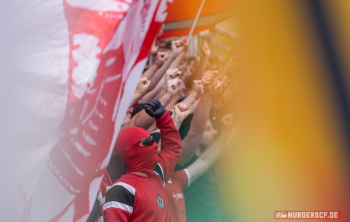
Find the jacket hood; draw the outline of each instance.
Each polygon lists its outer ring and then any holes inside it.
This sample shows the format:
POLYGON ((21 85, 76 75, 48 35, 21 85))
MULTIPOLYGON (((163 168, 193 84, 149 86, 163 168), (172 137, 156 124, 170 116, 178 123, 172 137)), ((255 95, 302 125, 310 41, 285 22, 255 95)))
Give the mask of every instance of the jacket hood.
POLYGON ((115 150, 118 156, 123 160, 127 167, 127 172, 139 172, 144 173, 148 175, 152 175, 158 161, 158 154, 157 150, 158 146, 154 141, 152 145, 146 146, 140 146, 138 142, 142 139, 151 136, 148 132, 142 128, 133 126, 135 127, 130 127, 123 130, 119 133, 115 146, 115 150))

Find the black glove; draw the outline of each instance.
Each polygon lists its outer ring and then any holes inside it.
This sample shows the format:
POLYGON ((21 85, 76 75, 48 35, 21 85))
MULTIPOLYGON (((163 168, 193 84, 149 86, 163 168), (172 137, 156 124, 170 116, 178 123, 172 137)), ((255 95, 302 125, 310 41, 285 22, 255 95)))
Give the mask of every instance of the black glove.
POLYGON ((145 112, 150 116, 154 118, 158 118, 162 117, 165 113, 165 108, 164 108, 159 100, 155 98, 152 99, 152 100, 148 102, 145 106, 145 112))

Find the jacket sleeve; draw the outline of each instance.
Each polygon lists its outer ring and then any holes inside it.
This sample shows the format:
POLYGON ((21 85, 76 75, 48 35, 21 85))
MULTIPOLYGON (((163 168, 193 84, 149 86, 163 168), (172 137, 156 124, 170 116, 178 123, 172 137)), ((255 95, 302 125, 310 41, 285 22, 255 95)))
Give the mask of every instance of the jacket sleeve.
POLYGON ((173 172, 177 162, 181 154, 182 149, 180 136, 178 131, 175 126, 168 110, 166 112, 161 118, 156 119, 156 126, 160 129, 161 145, 161 150, 158 154, 159 158, 159 162, 157 167, 161 168, 163 182, 168 182, 173 172))
POLYGON ((132 188, 130 185, 123 183, 117 183, 112 186, 107 188, 106 199, 104 205, 103 204, 104 218, 105 222, 127 222, 131 221, 131 217, 133 212, 133 206, 135 198, 135 193, 131 193, 132 188))
POLYGON ((189 187, 190 183, 190 175, 187 169, 183 169, 185 170, 182 170, 174 172, 174 173, 171 178, 172 178, 173 182, 177 182, 181 188, 183 190, 188 187, 189 187))
POLYGON ((131 213, 127 211, 123 210, 119 208, 111 207, 106 208, 106 210, 104 206, 104 221, 107 222, 127 222, 131 221, 131 213))

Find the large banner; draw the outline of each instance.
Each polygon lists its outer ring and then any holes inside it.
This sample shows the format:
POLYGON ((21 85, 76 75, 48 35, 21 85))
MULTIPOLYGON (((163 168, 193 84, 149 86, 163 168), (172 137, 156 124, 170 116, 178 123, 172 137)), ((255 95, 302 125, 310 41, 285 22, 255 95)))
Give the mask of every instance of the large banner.
MULTIPOLYGON (((165 25, 163 34, 160 38, 165 38, 179 36, 187 36, 189 33, 199 9, 203 1, 204 0, 175 0, 168 12, 168 15, 165 21, 165 25)), ((209 29, 225 19, 237 15, 240 0, 205 0, 204 4, 197 22, 194 30, 192 34, 196 34, 204 30, 209 29)))
MULTIPOLYGON (((52 84, 50 88, 44 89, 38 88, 32 97, 28 94, 26 99, 39 100, 35 95, 41 94, 45 104, 34 105, 24 102, 22 108, 28 108, 32 119, 46 118, 51 120, 51 126, 36 124, 35 129, 38 142, 28 145, 18 157, 10 169, 16 189, 14 196, 21 203, 18 207, 19 220, 36 222, 47 221, 85 221, 94 203, 100 182, 107 166, 122 122, 145 65, 152 43, 167 15, 168 0, 78 0, 46 1, 38 0, 28 5, 36 11, 35 15, 39 18, 44 13, 46 21, 33 20, 33 24, 40 22, 45 26, 36 30, 38 38, 34 38, 38 45, 32 44, 26 53, 27 61, 35 62, 29 68, 25 62, 21 66, 22 71, 34 73, 33 77, 47 80, 52 84)), ((24 124, 31 125, 30 120, 24 124)))

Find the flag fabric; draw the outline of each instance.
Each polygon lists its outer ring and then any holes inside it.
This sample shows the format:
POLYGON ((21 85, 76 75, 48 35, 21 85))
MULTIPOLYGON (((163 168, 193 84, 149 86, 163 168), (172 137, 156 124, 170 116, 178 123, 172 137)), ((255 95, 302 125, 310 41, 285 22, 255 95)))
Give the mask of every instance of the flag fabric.
MULTIPOLYGON (((36 125, 35 128, 30 126, 29 134, 35 131, 41 143, 36 142, 36 147, 29 143, 10 168, 16 189, 14 195, 21 203, 18 210, 21 221, 85 221, 95 201, 99 185, 107 166, 122 122, 144 67, 153 42, 167 15, 168 0, 57 0, 46 2, 41 0, 31 1, 29 6, 37 17, 44 15, 46 20, 39 21, 35 20, 29 24, 36 36, 25 54, 21 49, 26 58, 30 58, 31 66, 23 63, 21 67, 26 73, 30 69, 33 79, 41 77, 51 83, 47 89, 37 88, 32 95, 42 95, 41 97, 27 96, 32 103, 24 102, 22 108, 30 110, 32 119, 51 119, 51 127, 36 125), (44 130, 53 132, 43 140, 44 130), (37 22, 42 23, 40 29, 34 27, 37 22), (32 101, 39 101, 37 107, 32 101)), ((23 125, 31 125, 30 120, 23 125)))
MULTIPOLYGON (((161 37, 162 38, 172 37, 177 36, 187 36, 189 33, 198 11, 203 0, 193 0, 189 1, 183 0, 178 0, 173 3, 169 9, 167 19, 166 17, 164 31, 161 37)), ((193 34, 195 34, 199 32, 210 28, 221 21, 229 17, 237 14, 237 6, 240 0, 206 0, 203 7, 198 20, 195 28, 193 34)))

